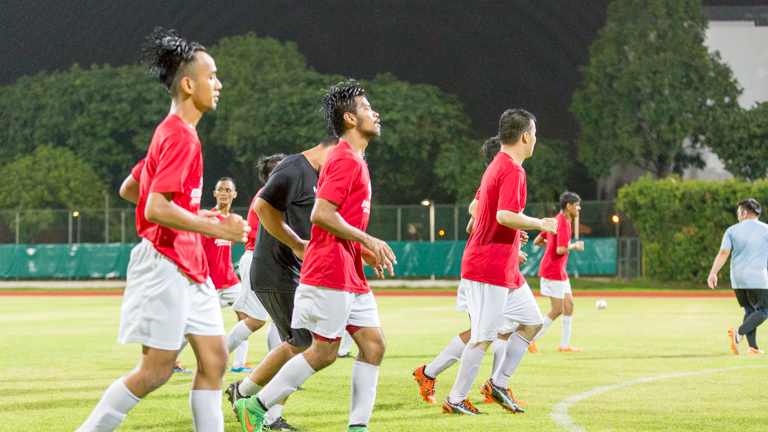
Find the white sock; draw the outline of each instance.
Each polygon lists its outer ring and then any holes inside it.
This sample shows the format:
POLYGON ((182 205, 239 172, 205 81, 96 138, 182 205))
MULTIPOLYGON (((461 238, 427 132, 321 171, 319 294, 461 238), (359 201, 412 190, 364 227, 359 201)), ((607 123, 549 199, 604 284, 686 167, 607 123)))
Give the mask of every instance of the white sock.
POLYGON ((237 367, 236 368, 244 366, 246 363, 247 354, 248 352, 249 342, 246 340, 237 347, 234 352, 233 367, 237 367))
POLYGON ((461 357, 466 345, 458 335, 451 340, 437 357, 430 363, 426 365, 424 372, 427 376, 434 379, 442 372, 451 366, 461 358, 461 357))
POLYGON ((350 412, 349 425, 367 425, 370 420, 376 397, 378 376, 380 367, 359 361, 355 361, 352 371, 351 384, 351 408, 350 412))
POLYGON ((251 380, 249 375, 242 380, 238 386, 238 393, 243 397, 249 397, 254 395, 258 393, 263 387, 251 380))
POLYGON ((542 327, 536 335, 534 336, 533 341, 537 340, 547 329, 554 321, 547 316, 544 317, 544 322, 542 327))
POLYGON ((182 341, 181 348, 180 346, 179 352, 177 356, 177 361, 178 361, 182 353, 188 344, 188 341, 185 336, 182 341))
POLYGON ((495 370, 492 378, 494 384, 502 388, 506 388, 510 377, 521 362, 527 351, 530 342, 521 336, 519 333, 515 332, 510 337, 505 346, 504 358, 497 370, 495 370))
POLYGON ((270 351, 282 343, 279 333, 276 326, 273 322, 270 322, 266 333, 266 337, 268 349, 270 351))
MULTIPOLYGON (((236 323, 230 331, 226 338, 226 345, 229 353, 236 352, 236 349, 244 342, 245 342, 252 332, 247 326, 244 320, 241 320, 236 323)), ((244 363, 237 363, 235 359, 234 365, 242 365, 244 363)))
POLYGON ((354 342, 353 337, 352 339, 351 335, 347 332, 346 331, 338 352, 338 355, 343 356, 348 354, 354 342))
POLYGON ((125 385, 123 376, 110 385, 90 415, 82 425, 76 432, 110 432, 117 428, 125 418, 127 414, 141 399, 132 394, 130 390, 125 385))
POLYGON ((194 432, 224 432, 224 416, 221 408, 223 392, 220 390, 191 390, 189 399, 192 416, 193 426, 194 432))
POLYGON ((266 423, 270 425, 276 421, 277 419, 281 417, 284 406, 285 405, 277 404, 270 408, 265 414, 265 419, 266 423))
POLYGON ((286 398, 298 388, 304 382, 315 373, 315 372, 301 353, 287 362, 264 388, 259 393, 258 398, 265 407, 269 408, 286 398))
POLYGON ((479 370, 481 362, 486 352, 477 347, 467 344, 464 349, 461 358, 460 368, 453 388, 449 396, 450 403, 460 403, 466 399, 479 370))
POLYGON ((572 322, 573 316, 562 316, 562 339, 560 345, 561 349, 566 349, 569 345, 570 338, 572 326, 572 322))
POLYGON ((492 374, 496 372, 504 357, 507 341, 497 338, 492 344, 493 363, 492 374))

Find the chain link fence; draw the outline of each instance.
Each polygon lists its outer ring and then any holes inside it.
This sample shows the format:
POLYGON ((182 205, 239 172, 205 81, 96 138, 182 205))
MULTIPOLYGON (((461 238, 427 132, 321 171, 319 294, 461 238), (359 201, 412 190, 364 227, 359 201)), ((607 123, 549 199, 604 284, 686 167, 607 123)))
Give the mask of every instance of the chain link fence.
MULTIPOLYGON (((0 210, 0 244, 14 244, 99 243, 112 242, 134 243, 139 241, 136 231, 134 209, 103 209, 62 210, 0 210)), ((386 241, 429 241, 433 228, 435 241, 456 241, 467 240, 466 226, 470 218, 465 205, 434 204, 434 224, 430 223, 430 206, 418 205, 376 205, 372 207, 367 232, 386 241)), ((580 232, 581 237, 614 237, 616 226, 611 220, 616 211, 613 201, 586 201, 581 203, 580 232)), ((559 203, 532 203, 526 207, 525 214, 536 217, 552 217, 559 212, 559 203)), ((623 238, 636 236, 630 221, 625 217, 620 218, 620 234, 623 238)), ((247 214, 248 207, 233 207, 232 211, 243 216, 247 214)))

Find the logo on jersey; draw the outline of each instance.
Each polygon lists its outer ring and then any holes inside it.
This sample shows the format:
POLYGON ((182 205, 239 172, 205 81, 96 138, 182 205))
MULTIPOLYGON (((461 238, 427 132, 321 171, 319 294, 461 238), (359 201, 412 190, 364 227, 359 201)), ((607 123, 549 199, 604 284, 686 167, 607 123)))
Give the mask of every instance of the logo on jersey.
POLYGON ((371 204, 372 190, 372 186, 370 180, 369 183, 369 189, 368 187, 369 192, 368 199, 364 200, 363 200, 362 204, 363 212, 367 214, 370 214, 371 204))
POLYGON ((190 201, 192 205, 199 205, 202 197, 203 189, 203 178, 201 177, 199 185, 199 187, 194 189, 190 192, 190 196, 191 200, 190 201))
POLYGON ((232 242, 227 240, 220 239, 216 238, 218 239, 215 239, 215 245, 218 246, 231 246, 232 244, 232 242))

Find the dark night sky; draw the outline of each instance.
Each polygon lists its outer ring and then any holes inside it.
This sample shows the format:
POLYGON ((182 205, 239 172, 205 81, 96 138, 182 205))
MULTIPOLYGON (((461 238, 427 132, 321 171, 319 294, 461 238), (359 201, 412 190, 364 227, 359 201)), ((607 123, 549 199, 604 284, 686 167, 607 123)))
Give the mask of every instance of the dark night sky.
MULTIPOLYGON (((45 70, 66 69, 76 62, 84 65, 109 63, 118 66, 137 62, 141 38, 157 25, 175 28, 186 38, 210 45, 223 37, 254 31, 258 35, 296 42, 311 66, 320 72, 340 74, 358 78, 370 78, 378 73, 389 72, 410 82, 436 85, 444 91, 458 95, 472 119, 476 136, 481 139, 495 134, 500 113, 508 107, 525 107, 538 116, 539 136, 574 141, 578 126, 568 111, 572 95, 580 81, 579 66, 586 64, 589 45, 605 22, 608 0, 535 0, 490 1, 404 0, 359 2, 338 0, 286 1, 271 0, 229 1, 175 0, 144 2, 121 0, 59 0, 54 2, 34 0, 1 0, 0 5, 0 84, 12 83, 16 78, 45 70)), ((704 4, 735 4, 730 2, 708 0, 704 4)))

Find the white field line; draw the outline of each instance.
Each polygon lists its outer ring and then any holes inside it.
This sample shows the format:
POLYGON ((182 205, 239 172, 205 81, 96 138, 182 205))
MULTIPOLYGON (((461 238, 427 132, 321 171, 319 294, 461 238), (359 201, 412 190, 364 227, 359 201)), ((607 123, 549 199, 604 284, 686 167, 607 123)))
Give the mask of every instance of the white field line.
POLYGON ((596 395, 612 390, 632 385, 654 381, 685 376, 703 374, 749 368, 757 368, 768 367, 768 365, 755 365, 751 366, 742 366, 717 369, 711 369, 693 372, 678 373, 662 375, 654 377, 648 377, 620 383, 595 388, 589 391, 568 398, 555 405, 550 413, 550 417, 561 427, 570 432, 587 432, 584 428, 575 423, 568 413, 568 409, 578 402, 596 395))

